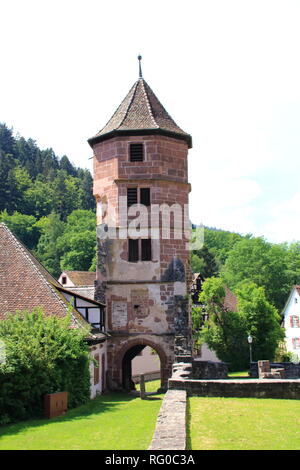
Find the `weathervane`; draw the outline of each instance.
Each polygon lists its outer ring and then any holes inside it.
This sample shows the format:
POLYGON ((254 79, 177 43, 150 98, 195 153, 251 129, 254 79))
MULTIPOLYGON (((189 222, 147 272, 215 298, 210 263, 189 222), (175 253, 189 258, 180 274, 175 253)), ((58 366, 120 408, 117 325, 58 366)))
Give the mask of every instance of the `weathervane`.
POLYGON ((138 56, 139 64, 139 78, 142 78, 142 71, 141 64, 142 56, 140 55, 138 56))

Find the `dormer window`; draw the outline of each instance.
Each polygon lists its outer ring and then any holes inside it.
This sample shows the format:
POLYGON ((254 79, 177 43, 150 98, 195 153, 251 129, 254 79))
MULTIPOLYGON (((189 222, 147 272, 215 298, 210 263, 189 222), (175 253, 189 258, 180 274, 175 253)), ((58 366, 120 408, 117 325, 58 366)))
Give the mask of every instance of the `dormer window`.
POLYGON ((142 143, 131 143, 129 147, 129 158, 130 162, 140 162, 144 161, 144 144, 142 143))
POLYGON ((67 278, 68 277, 64 276, 62 278, 62 283, 63 285, 67 284, 67 278))

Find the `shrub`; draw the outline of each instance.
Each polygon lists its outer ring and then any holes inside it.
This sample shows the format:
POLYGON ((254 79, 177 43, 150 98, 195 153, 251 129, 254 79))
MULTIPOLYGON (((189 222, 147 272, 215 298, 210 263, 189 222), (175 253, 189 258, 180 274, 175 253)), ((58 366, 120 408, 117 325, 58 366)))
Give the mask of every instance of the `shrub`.
POLYGON ((71 315, 61 318, 50 316, 44 316, 41 309, 36 309, 31 312, 18 312, 14 314, 9 314, 6 319, 0 322, 0 338, 5 344, 5 361, 0 362, 0 423, 6 423, 43 415, 43 396, 48 393, 54 393, 60 391, 69 391, 69 408, 80 405, 89 399, 90 384, 89 365, 91 359, 86 341, 87 329, 72 328, 71 315))

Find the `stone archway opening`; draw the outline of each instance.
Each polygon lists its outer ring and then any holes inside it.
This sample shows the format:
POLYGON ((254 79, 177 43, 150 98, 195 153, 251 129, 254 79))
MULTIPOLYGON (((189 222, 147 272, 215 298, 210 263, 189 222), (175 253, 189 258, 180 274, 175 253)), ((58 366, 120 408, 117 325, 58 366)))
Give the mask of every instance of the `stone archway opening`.
POLYGON ((122 363, 122 386, 124 390, 135 390, 135 379, 141 374, 143 374, 151 380, 151 376, 162 381, 164 377, 165 373, 164 374, 165 363, 164 359, 158 350, 153 345, 143 344, 135 344, 127 349, 123 356, 122 363), (156 371, 156 375, 152 374, 156 371), (154 370, 150 370, 154 367, 154 370))

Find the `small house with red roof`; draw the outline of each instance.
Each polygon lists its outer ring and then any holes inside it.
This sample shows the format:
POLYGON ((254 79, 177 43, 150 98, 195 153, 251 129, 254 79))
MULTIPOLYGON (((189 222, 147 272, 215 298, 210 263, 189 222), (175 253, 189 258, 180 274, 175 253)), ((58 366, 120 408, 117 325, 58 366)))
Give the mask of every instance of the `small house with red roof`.
POLYGON ((65 270, 61 274, 58 281, 65 289, 70 290, 90 299, 94 299, 95 288, 94 286, 96 278, 96 272, 84 271, 76 271, 65 270))

